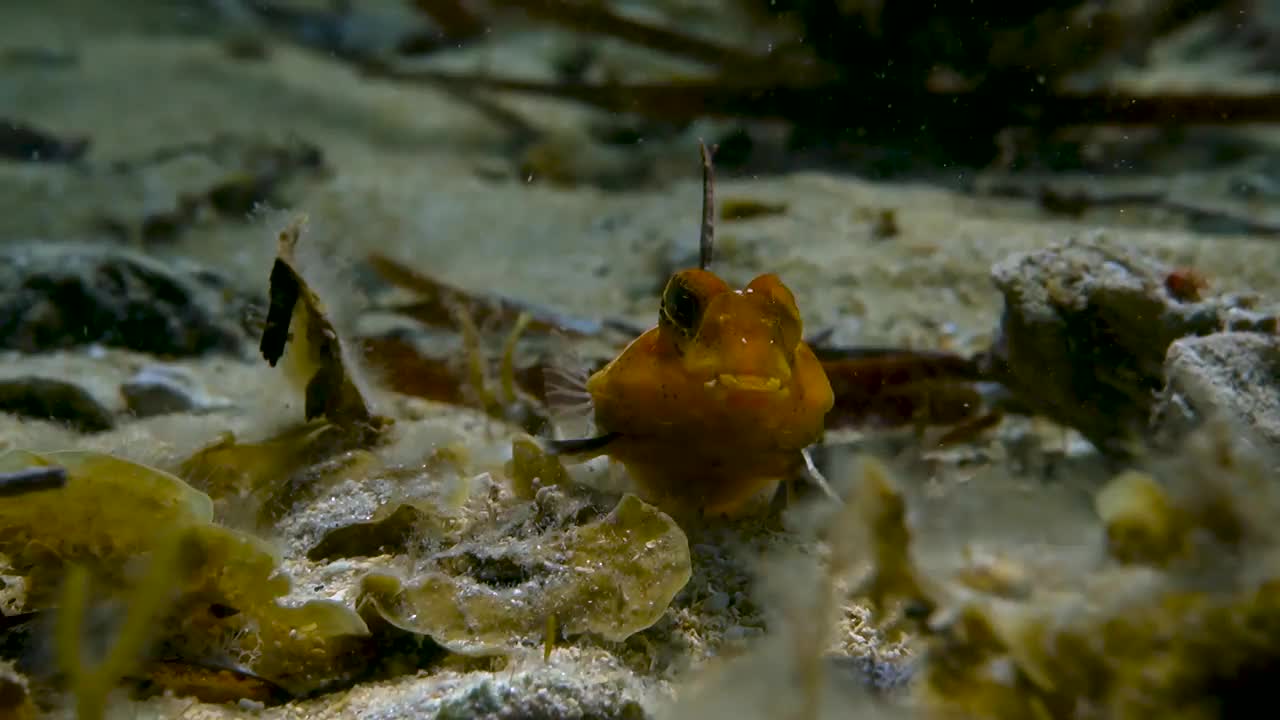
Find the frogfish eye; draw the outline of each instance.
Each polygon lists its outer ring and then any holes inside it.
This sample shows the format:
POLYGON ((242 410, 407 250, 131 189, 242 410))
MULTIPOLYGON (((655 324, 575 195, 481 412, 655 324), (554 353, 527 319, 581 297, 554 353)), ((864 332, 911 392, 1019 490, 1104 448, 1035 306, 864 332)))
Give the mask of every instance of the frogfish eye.
POLYGON ((704 302, 688 285, 681 276, 677 275, 671 278, 663 292, 660 309, 659 322, 667 324, 686 336, 691 336, 696 331, 704 309, 704 302))

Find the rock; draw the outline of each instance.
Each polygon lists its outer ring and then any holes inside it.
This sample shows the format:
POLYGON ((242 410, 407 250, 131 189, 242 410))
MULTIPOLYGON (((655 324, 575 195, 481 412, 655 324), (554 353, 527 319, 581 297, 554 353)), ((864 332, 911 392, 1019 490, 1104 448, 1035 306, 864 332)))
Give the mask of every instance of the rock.
POLYGON ((436 718, 440 720, 458 720, 478 718, 493 720, 641 720, 654 717, 644 707, 653 694, 636 674, 590 651, 581 660, 557 653, 551 662, 518 663, 493 672, 454 673, 450 672, 412 675, 384 683, 362 685, 343 695, 348 714, 341 717, 357 717, 363 720, 397 720, 401 718, 436 718))
POLYGON ((908 660, 895 662, 868 655, 858 656, 833 656, 825 658, 825 662, 833 669, 844 675, 846 679, 860 684, 871 690, 882 692, 890 692, 906 686, 915 674, 916 666, 908 660))
POLYGON ((980 360, 985 372, 1008 387, 1031 410, 1078 430, 1105 454, 1126 457, 1146 431, 1157 394, 1164 385, 1164 360, 1169 345, 1180 338, 1208 335, 1228 327, 1246 329, 1274 327, 1275 313, 1253 311, 1249 296, 1225 295, 1184 303, 1171 293, 1165 281, 1173 269, 1131 250, 1106 246, 1096 241, 1074 240, 1048 249, 1015 255, 993 267, 993 281, 1004 296, 1005 307, 997 340, 980 360))
POLYGON ((114 414, 85 389, 71 382, 54 378, 35 376, 23 376, 0 379, 0 411, 21 416, 64 423, 81 432, 91 433, 109 430, 115 426, 114 414))
POLYGON ((551 677, 524 674, 509 680, 485 679, 443 697, 434 716, 443 720, 459 720, 482 717, 497 720, 600 720, 611 718, 622 720, 643 720, 649 716, 639 701, 615 683, 591 683, 566 675, 551 677))
POLYGON ((1201 337, 1180 339, 1171 345, 1165 364, 1165 372, 1168 382, 1152 413, 1152 432, 1160 446, 1171 447, 1178 445, 1190 432, 1209 420, 1229 423, 1235 437, 1247 443, 1268 458, 1280 461, 1280 337, 1270 334, 1247 332, 1225 332, 1201 337))
POLYGON ((34 352, 99 343, 158 355, 189 356, 214 351, 239 353, 244 336, 237 319, 248 302, 230 290, 229 283, 212 272, 186 263, 158 260, 124 249, 93 244, 64 242, 31 242, 0 249, 0 348, 34 352))
POLYGON ((307 559, 314 561, 330 560, 348 557, 373 557, 384 554, 396 554, 408 552, 421 527, 429 525, 434 519, 424 510, 408 504, 402 504, 387 512, 379 513, 380 517, 364 522, 341 526, 330 531, 307 553, 307 559))
POLYGON ((29 691, 27 679, 16 671, 12 663, 7 661, 0 661, 0 717, 9 718, 13 720, 33 720, 38 714, 29 691))
POLYGON ((143 417, 182 412, 204 412, 229 407, 229 401, 210 396, 191 372, 181 366, 163 365, 151 365, 143 368, 131 378, 121 385, 120 390, 129 411, 139 417, 143 417))

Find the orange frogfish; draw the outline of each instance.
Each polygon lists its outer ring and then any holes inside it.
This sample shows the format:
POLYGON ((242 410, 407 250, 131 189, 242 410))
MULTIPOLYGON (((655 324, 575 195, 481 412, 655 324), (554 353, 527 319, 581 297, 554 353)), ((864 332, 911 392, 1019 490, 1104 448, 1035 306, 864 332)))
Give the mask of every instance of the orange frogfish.
POLYGON ((673 274, 663 292, 657 325, 630 343, 613 361, 589 377, 582 389, 589 398, 597 431, 592 437, 551 441, 552 451, 584 459, 604 455, 623 465, 645 499, 671 512, 734 516, 749 502, 808 469, 821 482, 805 450, 823 437, 825 415, 833 406, 833 391, 821 364, 803 338, 803 323, 793 294, 774 273, 759 275, 742 290, 735 290, 715 274, 703 269, 688 269, 673 274))

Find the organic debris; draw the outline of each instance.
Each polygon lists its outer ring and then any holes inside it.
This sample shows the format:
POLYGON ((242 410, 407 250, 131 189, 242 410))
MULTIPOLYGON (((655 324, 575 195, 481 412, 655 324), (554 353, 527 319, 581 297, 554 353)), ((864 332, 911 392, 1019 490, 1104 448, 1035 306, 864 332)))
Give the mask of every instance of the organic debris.
POLYGON ((1187 523, 1180 509, 1173 506, 1165 491, 1153 477, 1134 471, 1126 471, 1117 477, 1096 496, 1095 502, 1098 515, 1106 527, 1110 555, 1119 562, 1164 565, 1184 554, 1188 549, 1187 523))
POLYGON ((611 512, 584 524, 575 524, 578 515, 557 490, 546 488, 537 495, 537 513, 520 530, 461 544, 427 559, 425 568, 406 581, 393 574, 373 573, 363 580, 363 595, 383 618, 398 628, 428 636, 453 652, 464 654, 499 654, 523 645, 542 645, 549 616, 554 615, 564 637, 588 634, 618 642, 655 624, 691 576, 691 561, 686 536, 669 517, 631 495, 625 496, 611 512))
POLYGON ((1204 299, 1204 294, 1210 287, 1209 280, 1194 268, 1182 267, 1171 270, 1165 279, 1165 287, 1174 299, 1184 302, 1196 302, 1204 299))
POLYGON ((1258 14, 1253 3, 1195 5, 1182 2, 1137 3, 1105 8, 1073 0, 1036 8, 996 4, 978 12, 942 10, 924 2, 884 3, 767 2, 747 0, 726 7, 721 23, 731 19, 768 38, 769 53, 754 54, 670 29, 640 24, 609 9, 572 0, 507 0, 544 21, 573 31, 606 34, 662 53, 705 61, 707 71, 664 80, 539 81, 409 66, 381 53, 331 53, 373 77, 449 88, 526 93, 585 103, 605 112, 631 113, 679 124, 706 118, 785 122, 789 127, 791 156, 822 147, 816 160, 829 160, 832 147, 850 149, 841 156, 873 171, 892 172, 913 168, 980 167, 998 160, 1010 166, 1044 162, 1070 166, 1072 159, 1088 156, 1093 136, 1112 125, 1173 127, 1280 120, 1280 100, 1272 93, 1219 92, 1219 88, 1134 90, 1119 84, 1117 68, 1136 65, 1159 43, 1198 23, 1210 22, 1225 39, 1239 34, 1240 16, 1258 14), (894 108, 892 113, 865 113, 867 107, 894 108), (1009 150, 1010 135, 1023 139, 1022 146, 1009 150), (852 128, 846 118, 861 118, 852 128))
MULTIPOLYGON (((662 717, 671 720, 690 720, 707 715, 748 719, 785 717, 806 720, 864 715, 871 717, 899 717, 876 701, 909 682, 913 670, 902 652, 883 647, 884 653, 845 635, 848 614, 860 614, 862 632, 880 636, 879 631, 869 627, 871 610, 848 597, 868 554, 878 563, 896 568, 910 557, 893 543, 907 539, 900 499, 891 487, 883 466, 872 458, 862 458, 859 484, 845 502, 835 504, 824 498, 788 506, 786 522, 793 537, 788 542, 770 546, 761 561, 753 598, 767 606, 765 634, 743 653, 724 654, 711 661, 710 682, 696 681, 662 717), (880 531, 889 534, 882 540, 876 536, 880 531)), ((916 599, 915 571, 895 571, 876 574, 860 585, 877 599, 887 600, 891 593, 903 592, 916 599)))
POLYGON ((305 216, 298 216, 279 233, 279 249, 270 276, 270 304, 260 344, 261 354, 273 368, 283 355, 285 375, 305 397, 304 417, 307 422, 322 416, 343 432, 372 442, 390 422, 389 418, 376 415, 352 374, 354 365, 350 351, 327 316, 322 301, 297 269, 295 251, 306 221, 305 216))
POLYGON ((429 298, 423 302, 393 307, 393 311, 407 314, 427 326, 459 331, 461 348, 451 358, 438 346, 423 350, 413 337, 390 335, 363 339, 368 364, 381 373, 384 383, 394 391, 457 405, 477 407, 494 419, 513 424, 534 435, 545 435, 551 424, 543 378, 544 362, 518 364, 519 343, 528 332, 552 333, 561 338, 580 338, 603 332, 605 325, 572 319, 502 299, 468 295, 378 255, 370 260, 392 282, 420 290, 429 298), (485 350, 481 325, 510 327, 496 361, 485 350))
POLYGON ((550 422, 545 374, 555 371, 557 357, 546 354, 534 359, 525 358, 517 344, 526 337, 527 328, 517 325, 504 339, 502 352, 496 356, 483 347, 479 328, 460 316, 463 331, 460 337, 441 338, 437 333, 398 332, 360 338, 365 364, 377 375, 380 385, 395 392, 456 406, 479 407, 495 419, 513 423, 534 434, 542 433, 550 422))
POLYGON ((898 217, 898 212, 894 209, 882 209, 874 213, 874 218, 872 224, 872 236, 877 239, 882 240, 889 239, 898 236, 900 232, 898 217))
POLYGON ((464 311, 475 324, 483 326, 513 326, 521 315, 528 315, 528 329, 532 332, 559 332, 572 337, 595 336, 603 333, 606 326, 594 320, 569 316, 524 302, 501 296, 476 294, 457 288, 380 253, 374 253, 367 258, 371 266, 387 282, 414 293, 417 297, 412 302, 391 306, 389 310, 411 317, 430 327, 459 330, 458 310, 464 311))

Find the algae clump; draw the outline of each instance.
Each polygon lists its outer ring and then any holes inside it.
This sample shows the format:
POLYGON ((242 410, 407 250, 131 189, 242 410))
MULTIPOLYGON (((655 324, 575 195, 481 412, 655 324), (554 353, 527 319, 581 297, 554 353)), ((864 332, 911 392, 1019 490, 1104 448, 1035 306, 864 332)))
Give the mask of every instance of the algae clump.
POLYGON ((942 583, 930 582, 901 545, 911 540, 901 529, 902 498, 882 493, 882 511, 870 513, 867 524, 876 540, 876 574, 883 596, 917 601, 916 622, 926 651, 913 687, 924 708, 948 717, 1042 720, 1091 717, 1204 719, 1243 716, 1270 697, 1271 680, 1280 664, 1280 579, 1274 575, 1276 539, 1268 524, 1277 507, 1274 493, 1267 490, 1265 471, 1240 460, 1229 445, 1220 442, 1180 466, 1180 473, 1163 483, 1133 470, 1120 474, 1094 499, 1106 536, 1105 565, 1081 592, 1024 602, 951 594, 942 583))
POLYGON ((633 495, 626 495, 610 513, 586 524, 548 530, 522 538, 508 538, 495 543, 463 543, 433 557, 428 571, 409 584, 388 573, 371 573, 363 581, 363 595, 386 621, 397 627, 428 636, 447 649, 462 654, 499 654, 520 644, 540 642, 552 616, 565 636, 591 634, 610 641, 621 641, 657 622, 674 597, 691 578, 691 558, 685 534, 671 518, 633 495))
POLYGON ((67 483, 61 488, 4 499, 0 504, 0 552, 8 555, 14 571, 31 577, 30 593, 40 593, 42 584, 59 582, 65 560, 91 564, 96 572, 108 574, 117 573, 128 557, 151 550, 162 529, 179 525, 211 522, 213 511, 211 499, 170 474, 108 455, 85 451, 61 451, 42 454, 13 449, 0 455, 0 471, 11 472, 37 467, 65 467, 67 483))
POLYGON ((368 635, 368 628, 353 609, 329 600, 315 600, 288 607, 278 601, 290 591, 290 579, 279 571, 279 555, 264 540, 211 523, 213 508, 210 498, 171 474, 109 455, 82 450, 40 454, 13 450, 0 456, 0 469, 7 471, 55 465, 65 468, 68 482, 60 488, 0 501, 0 551, 11 557, 12 571, 28 577, 27 609, 49 609, 66 603, 55 590, 70 567, 81 574, 80 587, 94 577, 95 603, 118 603, 146 585, 150 595, 171 595, 160 610, 165 621, 147 624, 146 632, 164 652, 188 658, 243 657, 245 666, 298 695, 328 682, 338 658, 352 648, 344 641, 368 635), (137 559, 147 557, 162 575, 139 580, 131 570, 137 559))

